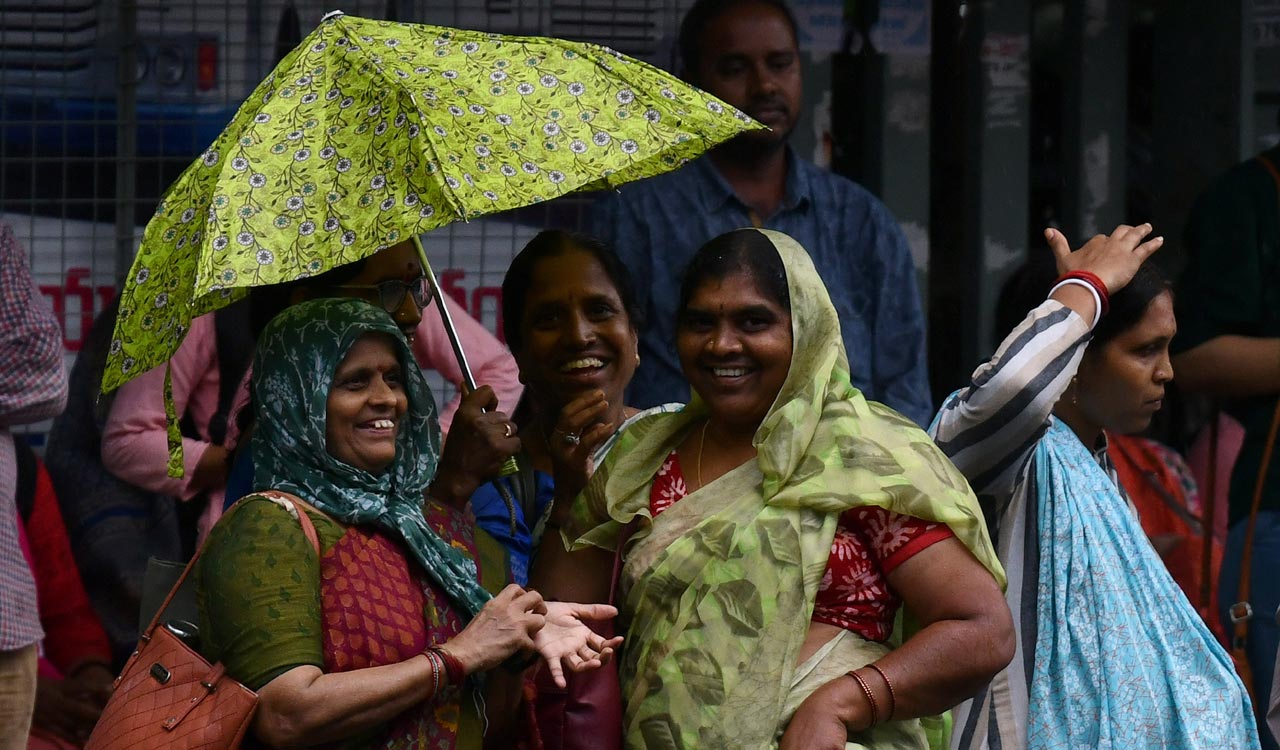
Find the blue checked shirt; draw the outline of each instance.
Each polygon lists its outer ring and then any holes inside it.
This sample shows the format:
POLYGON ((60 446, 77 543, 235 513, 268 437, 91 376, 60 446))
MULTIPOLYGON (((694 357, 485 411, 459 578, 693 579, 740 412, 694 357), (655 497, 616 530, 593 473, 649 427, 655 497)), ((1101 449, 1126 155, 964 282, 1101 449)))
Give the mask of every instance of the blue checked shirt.
POLYGON ((15 240, 10 226, 0 223, 0 651, 15 650, 39 641, 43 636, 37 609, 35 587, 31 572, 19 545, 15 500, 16 470, 11 426, 52 418, 62 410, 67 396, 67 378, 64 370, 62 336, 58 323, 42 299, 29 273, 25 251, 15 240))
POLYGON ((921 425, 927 425, 934 411, 928 389, 924 323, 912 260, 904 235, 885 206, 861 186, 812 165, 789 150, 785 201, 776 213, 761 223, 704 156, 677 171, 624 186, 599 200, 593 210, 593 233, 608 242, 630 269, 646 320, 640 336, 641 365, 627 392, 628 405, 642 408, 673 401, 688 401, 689 390, 675 351, 675 319, 682 273, 700 245, 734 228, 757 226, 789 234, 809 252, 839 314, 853 382, 867 397, 885 403, 921 425))

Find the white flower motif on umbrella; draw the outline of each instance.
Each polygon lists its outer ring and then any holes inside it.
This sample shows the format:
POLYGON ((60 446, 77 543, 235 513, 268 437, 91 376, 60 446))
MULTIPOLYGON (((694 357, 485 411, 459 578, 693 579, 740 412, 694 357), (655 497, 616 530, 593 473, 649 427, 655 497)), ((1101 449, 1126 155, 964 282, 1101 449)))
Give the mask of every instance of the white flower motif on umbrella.
POLYGON ((152 368, 175 351, 192 318, 243 296, 245 287, 284 282, 365 257, 377 249, 454 221, 527 205, 573 191, 610 187, 664 171, 757 124, 711 112, 712 98, 641 62, 628 60, 588 44, 529 37, 516 38, 337 15, 326 18, 249 96, 225 130, 172 187, 147 229, 134 266, 152 274, 144 285, 131 274, 122 291, 116 338, 121 348, 108 358, 104 387, 110 389, 132 376, 122 367, 127 358, 135 372, 152 368), (142 327, 141 310, 150 310, 160 288, 172 296, 164 311, 142 327), (197 215, 208 229, 198 236, 190 230, 197 215), (275 261, 260 266, 257 253, 266 248, 275 261), (392 178, 372 189, 376 175, 392 178), (407 126, 407 138, 390 131, 407 126))

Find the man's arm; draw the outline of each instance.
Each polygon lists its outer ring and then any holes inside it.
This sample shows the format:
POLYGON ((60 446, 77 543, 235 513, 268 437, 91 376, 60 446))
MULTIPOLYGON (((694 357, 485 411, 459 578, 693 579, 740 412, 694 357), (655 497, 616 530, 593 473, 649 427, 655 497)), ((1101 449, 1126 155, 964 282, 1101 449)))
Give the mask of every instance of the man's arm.
POLYGON ((1280 338, 1261 338, 1233 335, 1223 335, 1215 337, 1176 356, 1174 362, 1178 383, 1187 390, 1225 398, 1235 398, 1280 393, 1280 338))
POLYGON ((55 416, 64 408, 67 395, 67 378, 63 362, 62 334, 58 322, 42 299, 28 269, 25 249, 18 244, 9 225, 0 223, 0 428, 35 422, 55 416))
POLYGON ((1280 338, 1263 337, 1266 319, 1273 314, 1267 308, 1264 284, 1273 283, 1263 261, 1261 227, 1264 221, 1275 221, 1275 215, 1259 215, 1245 191, 1266 185, 1232 181, 1219 183, 1202 195, 1193 209, 1186 232, 1190 260, 1182 276, 1177 300, 1179 329, 1173 362, 1178 384, 1188 391, 1229 398, 1280 393, 1280 338))

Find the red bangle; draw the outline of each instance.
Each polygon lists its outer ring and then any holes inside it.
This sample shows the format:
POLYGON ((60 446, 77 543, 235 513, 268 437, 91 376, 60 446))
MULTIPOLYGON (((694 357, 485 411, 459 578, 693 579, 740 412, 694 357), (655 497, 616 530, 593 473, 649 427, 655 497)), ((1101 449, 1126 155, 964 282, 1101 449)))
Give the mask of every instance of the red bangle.
POLYGON ((872 691, 864 679, 855 670, 846 673, 855 680, 861 689, 868 701, 870 706, 870 722, 864 731, 872 728, 876 726, 879 719, 878 714, 879 712, 877 702, 872 691))
POLYGON ((1109 291, 1106 286, 1097 275, 1087 271, 1077 270, 1064 274, 1058 278, 1055 284, 1067 279, 1076 279, 1086 282, 1097 291, 1101 301, 1101 314, 1105 315, 1109 309, 1109 291))
POLYGON ((440 646, 433 646, 427 650, 437 655, 443 662, 447 679, 450 686, 458 686, 462 684, 466 677, 466 672, 461 662, 455 657, 440 646))
POLYGON ((892 683, 885 672, 875 663, 866 665, 871 669, 877 672, 884 681, 888 689, 890 700, 891 701, 888 712, 884 721, 891 721, 896 709, 896 695, 892 683))

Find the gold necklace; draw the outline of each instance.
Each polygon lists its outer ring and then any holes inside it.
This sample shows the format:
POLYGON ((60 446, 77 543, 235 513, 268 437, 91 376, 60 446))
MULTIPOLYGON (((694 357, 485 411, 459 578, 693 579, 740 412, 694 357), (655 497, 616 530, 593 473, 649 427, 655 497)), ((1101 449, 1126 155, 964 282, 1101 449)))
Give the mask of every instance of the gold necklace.
POLYGON ((705 444, 705 439, 710 420, 706 420, 702 429, 696 461, 696 473, 699 490, 704 486, 703 484, 701 470, 703 451, 705 444))

